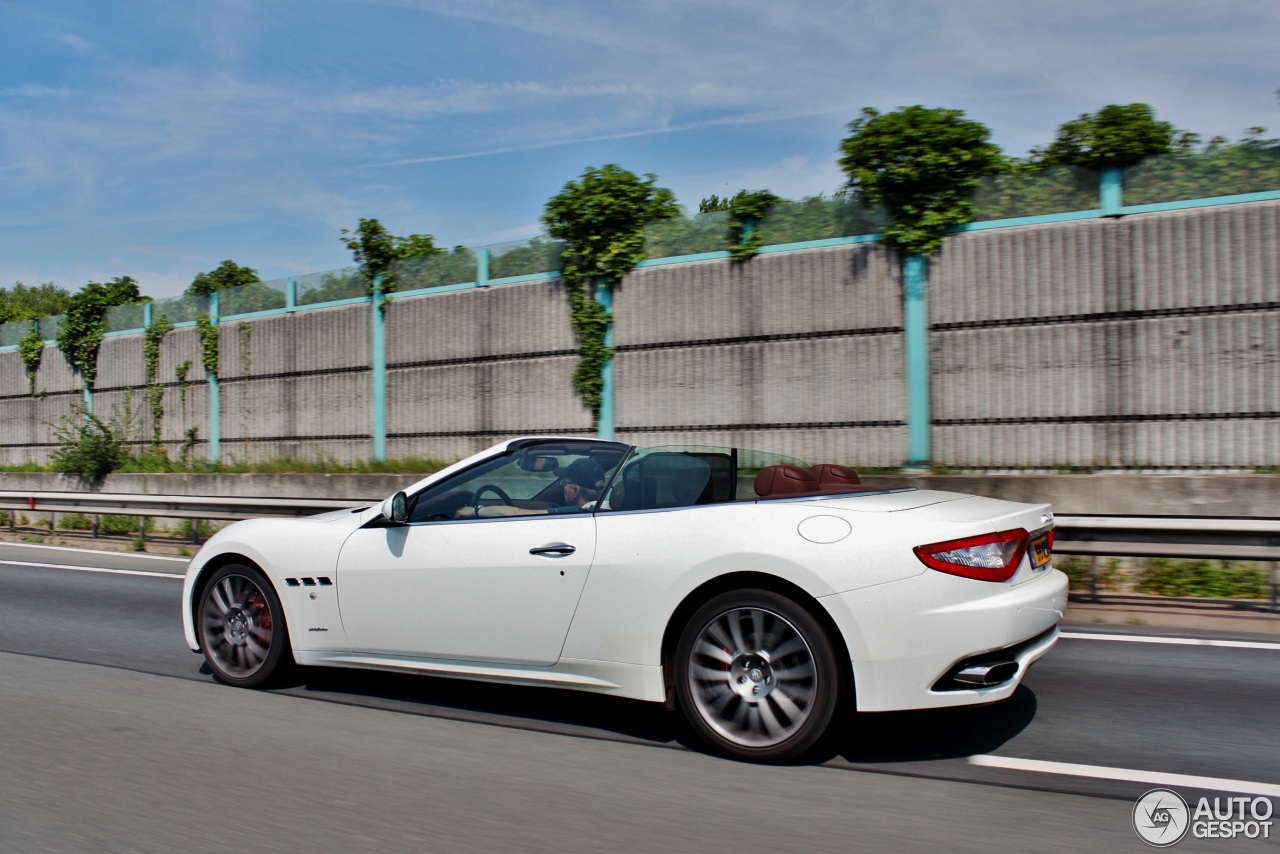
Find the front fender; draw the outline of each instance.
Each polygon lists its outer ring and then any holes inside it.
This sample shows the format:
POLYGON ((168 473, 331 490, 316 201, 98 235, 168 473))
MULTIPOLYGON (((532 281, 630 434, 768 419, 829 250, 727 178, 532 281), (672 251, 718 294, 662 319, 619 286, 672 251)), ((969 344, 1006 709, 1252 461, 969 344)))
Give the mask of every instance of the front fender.
POLYGON ((182 597, 182 612, 184 636, 189 647, 198 652, 200 648, 195 625, 196 598, 208 576, 227 563, 247 561, 255 565, 267 576, 282 604, 293 649, 347 649, 347 642, 337 610, 336 586, 288 586, 286 578, 333 578, 338 555, 343 543, 360 524, 364 514, 345 513, 295 519, 255 519, 233 523, 210 538, 193 559, 185 576, 182 597))

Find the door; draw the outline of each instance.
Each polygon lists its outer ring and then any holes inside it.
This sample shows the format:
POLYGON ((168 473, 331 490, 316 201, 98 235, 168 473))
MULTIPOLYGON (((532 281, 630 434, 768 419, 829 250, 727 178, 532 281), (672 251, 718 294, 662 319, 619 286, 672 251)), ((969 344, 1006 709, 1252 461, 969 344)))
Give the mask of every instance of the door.
POLYGON ((595 519, 588 513, 434 522, 357 530, 342 547, 336 572, 336 585, 344 628, 355 651, 422 658, 549 666, 558 660, 595 552, 595 519))

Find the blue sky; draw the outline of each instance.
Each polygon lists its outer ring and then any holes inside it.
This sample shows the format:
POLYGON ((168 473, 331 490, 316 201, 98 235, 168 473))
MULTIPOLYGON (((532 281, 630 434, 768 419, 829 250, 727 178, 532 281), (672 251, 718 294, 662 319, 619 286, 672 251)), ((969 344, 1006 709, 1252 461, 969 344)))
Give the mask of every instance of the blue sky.
POLYGON ((765 187, 792 199, 839 189, 836 148, 860 108, 920 104, 960 109, 991 127, 994 140, 1013 155, 1050 140, 1058 124, 1109 103, 1146 102, 1179 128, 1234 138, 1255 124, 1280 133, 1280 4, 1273 0, 816 0, 367 0, 0 0, 0 286, 51 281, 74 291, 90 280, 132 274, 153 297, 178 294, 196 273, 231 258, 270 279, 350 264, 338 230, 375 216, 396 233, 431 233, 444 245, 482 245, 534 235, 545 200, 588 167, 615 162, 638 173, 652 172, 692 211, 703 196, 765 187))

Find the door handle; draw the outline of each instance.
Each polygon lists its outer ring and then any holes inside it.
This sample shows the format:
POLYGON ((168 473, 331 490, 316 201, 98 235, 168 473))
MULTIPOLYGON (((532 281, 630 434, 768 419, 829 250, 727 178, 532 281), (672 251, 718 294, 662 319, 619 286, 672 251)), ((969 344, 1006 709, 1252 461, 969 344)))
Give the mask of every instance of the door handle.
POLYGON ((566 544, 556 544, 530 549, 529 553, 532 555, 550 557, 556 558, 569 556, 576 551, 574 546, 566 544))

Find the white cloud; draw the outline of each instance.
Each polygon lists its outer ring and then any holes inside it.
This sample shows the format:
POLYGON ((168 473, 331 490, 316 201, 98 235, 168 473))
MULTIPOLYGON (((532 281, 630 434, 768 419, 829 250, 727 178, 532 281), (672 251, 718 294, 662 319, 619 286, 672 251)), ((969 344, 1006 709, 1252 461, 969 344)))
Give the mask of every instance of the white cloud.
POLYGON ((91 53, 96 49, 95 45, 86 39, 74 33, 66 32, 59 32, 51 34, 52 39, 72 49, 75 53, 83 55, 91 53))
POLYGON ((148 256, 157 258, 190 261, 201 261, 204 257, 201 253, 177 248, 140 244, 131 244, 124 247, 125 251, 132 254, 148 256))
POLYGON ((1275 45, 1280 43, 1280 5, 1273 0, 1174 5, 1164 0, 1081 0, 1069 5, 1032 0, 903 3, 898 0, 637 0, 366 0, 349 4, 262 4, 244 0, 158 5, 127 32, 55 15, 33 1, 0 5, 0 26, 46 63, 29 62, 0 89, 0 180, 7 206, 0 214, 0 256, 27 280, 85 281, 123 250, 146 261, 157 287, 169 287, 229 256, 276 276, 344 262, 336 231, 372 214, 405 231, 432 231, 444 242, 494 242, 531 236, 546 196, 589 163, 620 162, 637 171, 653 171, 689 206, 708 193, 765 188, 790 198, 838 189, 837 148, 846 124, 863 105, 889 109, 912 103, 959 108, 991 127, 996 141, 1015 155, 1051 139, 1057 124, 1105 104, 1144 101, 1181 128, 1234 137, 1248 125, 1280 126, 1275 100, 1275 45), (342 33, 314 21, 345 21, 342 33))

